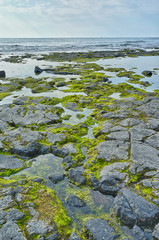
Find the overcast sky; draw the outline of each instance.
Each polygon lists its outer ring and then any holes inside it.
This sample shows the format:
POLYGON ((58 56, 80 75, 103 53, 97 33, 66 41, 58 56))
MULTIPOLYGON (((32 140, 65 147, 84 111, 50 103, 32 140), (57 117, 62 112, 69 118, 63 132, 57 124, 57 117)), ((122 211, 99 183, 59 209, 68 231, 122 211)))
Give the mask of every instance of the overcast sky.
POLYGON ((0 37, 159 37, 159 0, 0 0, 0 37))

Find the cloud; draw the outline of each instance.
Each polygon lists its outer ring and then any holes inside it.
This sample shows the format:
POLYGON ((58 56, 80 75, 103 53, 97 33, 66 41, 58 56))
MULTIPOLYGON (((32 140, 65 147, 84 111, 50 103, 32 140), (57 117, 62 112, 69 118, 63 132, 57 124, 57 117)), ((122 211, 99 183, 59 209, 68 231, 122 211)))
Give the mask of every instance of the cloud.
MULTIPOLYGON (((52 33, 54 36, 58 35, 69 34, 75 36, 72 34, 81 35, 87 35, 87 33, 92 36, 103 35, 128 34, 132 28, 134 33, 140 30, 144 24, 150 26, 152 30, 158 28, 156 19, 158 20, 157 14, 159 13, 159 1, 157 0, 116 0, 40 0, 0 0, 0 14, 1 18, 0 25, 1 33, 9 34, 11 26, 21 29, 27 29, 26 33, 31 34, 37 32, 38 36, 47 34, 50 36, 52 33), (154 22, 154 13, 156 17, 154 22), (6 28, 2 27, 6 25, 6 28)), ((22 33, 19 29, 19 34, 23 34, 22 33)), ((16 29, 16 30, 18 34, 18 29, 16 29)))

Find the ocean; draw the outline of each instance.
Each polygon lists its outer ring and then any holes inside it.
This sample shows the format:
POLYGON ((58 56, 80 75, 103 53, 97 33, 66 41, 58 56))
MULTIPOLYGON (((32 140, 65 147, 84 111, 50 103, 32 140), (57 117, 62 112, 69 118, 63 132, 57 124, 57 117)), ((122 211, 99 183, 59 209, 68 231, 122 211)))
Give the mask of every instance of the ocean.
POLYGON ((36 54, 41 53, 58 52, 89 51, 99 51, 127 49, 139 49, 150 50, 159 49, 159 38, 0 38, 0 54, 18 54, 29 53, 36 54))

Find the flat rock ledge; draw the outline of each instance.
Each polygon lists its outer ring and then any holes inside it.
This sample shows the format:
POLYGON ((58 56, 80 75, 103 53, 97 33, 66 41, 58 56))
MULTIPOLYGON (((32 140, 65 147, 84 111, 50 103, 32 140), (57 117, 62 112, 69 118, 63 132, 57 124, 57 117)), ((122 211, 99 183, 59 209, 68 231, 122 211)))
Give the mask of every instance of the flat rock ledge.
POLYGON ((110 226, 106 220, 98 218, 94 218, 96 219, 91 219, 87 220, 85 224, 84 223, 85 229, 88 231, 89 235, 93 238, 89 238, 89 239, 98 240, 112 240, 117 238, 117 235, 113 227, 110 226))

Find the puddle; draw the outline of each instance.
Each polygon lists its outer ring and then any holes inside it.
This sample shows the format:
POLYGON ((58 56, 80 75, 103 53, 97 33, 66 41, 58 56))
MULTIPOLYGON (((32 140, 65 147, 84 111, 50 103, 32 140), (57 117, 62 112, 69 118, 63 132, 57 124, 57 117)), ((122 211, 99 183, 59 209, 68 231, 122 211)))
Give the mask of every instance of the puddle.
POLYGON ((87 138, 90 139, 95 139, 94 135, 93 134, 93 130, 92 132, 93 128, 100 126, 96 123, 95 124, 89 127, 88 126, 88 130, 87 134, 88 135, 82 136, 87 138))
MULTIPOLYGON (((32 59, 28 58, 30 59, 25 59, 25 61, 21 63, 13 63, 2 61, 0 61, 0 68, 6 72, 6 77, 9 78, 23 78, 28 77, 30 76, 34 78, 45 77, 53 76, 53 74, 51 73, 46 73, 45 71, 40 74, 41 75, 36 75, 34 71, 35 66, 38 66, 43 69, 44 68, 48 68, 48 66, 52 66, 50 67, 54 68, 57 66, 63 65, 61 64, 63 63, 55 62, 39 61, 35 59, 32 59)), ((5 57, 7 57, 6 55, 5 57)))
MULTIPOLYGON (((124 68, 128 71, 131 70, 135 72, 137 74, 142 75, 142 73, 145 69, 146 70, 154 71, 153 69, 155 68, 159 68, 159 56, 142 56, 135 58, 127 57, 123 58, 103 59, 97 60, 95 63, 105 68, 109 66, 108 65, 112 68, 124 68)), ((155 72, 157 74, 153 74, 152 77, 145 77, 140 81, 148 81, 148 82, 153 85, 146 87, 141 86, 138 84, 127 83, 135 87, 137 87, 141 89, 145 89, 147 91, 152 92, 156 89, 159 89, 159 70, 155 70, 155 72)), ((120 77, 122 78, 116 77, 116 73, 108 72, 110 71, 105 71, 105 74, 108 75, 115 77, 110 79, 111 80, 113 84, 122 83, 120 82, 125 82, 129 79, 128 78, 120 77)))
POLYGON ((0 101, 0 105, 7 104, 12 104, 16 97, 24 96, 29 97, 53 97, 60 98, 60 99, 66 96, 73 95, 77 95, 88 96, 83 92, 78 92, 74 93, 70 92, 63 92, 59 90, 50 91, 46 92, 38 93, 32 93, 30 88, 23 87, 20 91, 13 91, 11 95, 6 97, 0 101))
POLYGON ((120 94, 122 93, 114 93, 109 96, 110 97, 116 99, 120 99, 120 94))
POLYGON ((60 107, 61 107, 63 108, 65 112, 63 113, 62 113, 61 117, 64 117, 66 115, 70 115, 72 116, 68 119, 70 120, 64 120, 63 118, 62 122, 63 124, 67 124, 65 123, 75 125, 85 121, 90 114, 92 113, 92 109, 83 108, 83 111, 75 111, 68 109, 64 107, 63 107, 64 106, 60 103, 55 106, 60 107), (78 114, 82 114, 85 116, 81 119, 80 119, 76 117, 77 115, 78 114))

